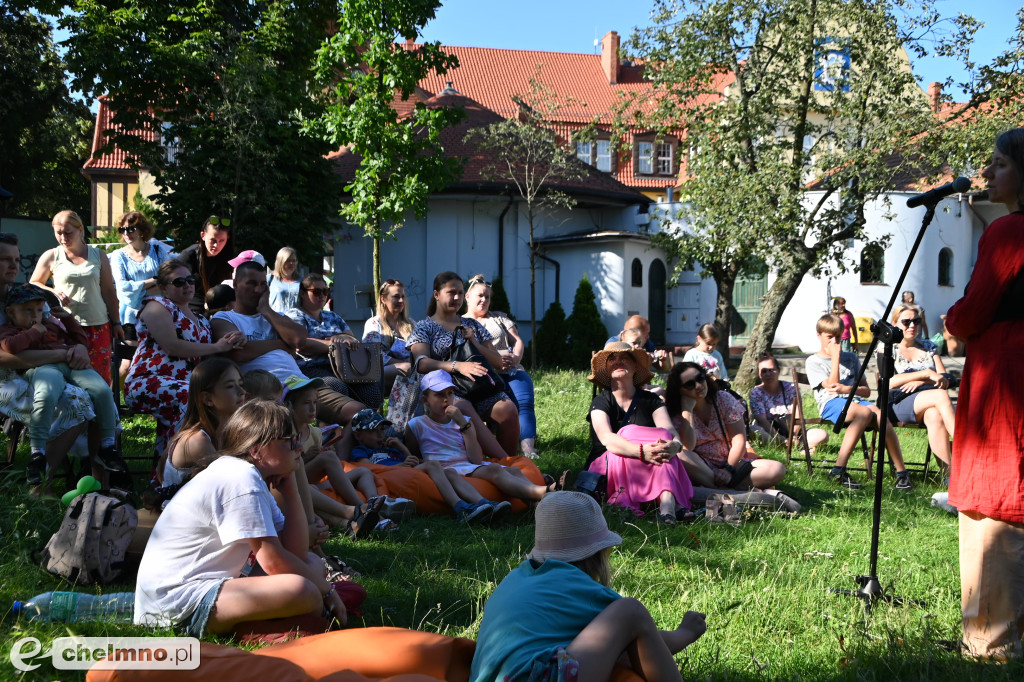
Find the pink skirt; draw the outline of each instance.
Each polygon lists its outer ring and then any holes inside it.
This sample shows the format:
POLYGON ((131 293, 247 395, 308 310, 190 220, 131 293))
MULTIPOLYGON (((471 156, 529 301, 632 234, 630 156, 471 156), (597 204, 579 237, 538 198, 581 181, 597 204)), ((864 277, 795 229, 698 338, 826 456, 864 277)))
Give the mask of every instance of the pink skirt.
MULTIPOLYGON (((637 458, 621 456, 610 452, 606 452, 592 463, 588 470, 600 474, 606 474, 608 482, 608 502, 631 509, 641 516, 641 505, 650 502, 656 502, 663 492, 671 492, 678 504, 689 509, 693 494, 693 487, 682 461, 676 457, 664 464, 658 465, 644 462, 637 458)), ((671 432, 661 428, 628 425, 619 430, 618 435, 633 443, 646 445, 661 440, 668 441, 673 439, 671 432)))

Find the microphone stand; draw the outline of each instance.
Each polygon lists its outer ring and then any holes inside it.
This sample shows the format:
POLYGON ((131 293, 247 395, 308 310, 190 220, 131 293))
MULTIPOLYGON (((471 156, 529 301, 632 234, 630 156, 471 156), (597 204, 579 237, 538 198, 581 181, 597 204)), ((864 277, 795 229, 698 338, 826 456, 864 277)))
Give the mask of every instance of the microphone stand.
MULTIPOLYGON (((883 479, 887 457, 885 431, 888 420, 890 381, 894 373, 893 351, 895 345, 902 337, 902 331, 888 322, 889 317, 929 224, 933 219, 936 205, 944 197, 938 197, 926 204, 926 210, 920 230, 905 263, 882 317, 870 327, 874 334, 854 385, 859 386, 863 380, 868 363, 880 340, 883 344, 882 358, 879 362, 878 407, 881 414, 879 445, 876 459, 870 551, 869 558, 869 573, 855 578, 860 589, 846 590, 832 588, 830 592, 858 597, 864 601, 866 613, 870 613, 874 601, 879 600, 899 604, 908 603, 923 604, 916 600, 908 600, 888 594, 883 589, 877 573, 879 534, 880 529, 883 479)), ((833 429, 838 434, 843 427, 855 393, 851 392, 833 429)))

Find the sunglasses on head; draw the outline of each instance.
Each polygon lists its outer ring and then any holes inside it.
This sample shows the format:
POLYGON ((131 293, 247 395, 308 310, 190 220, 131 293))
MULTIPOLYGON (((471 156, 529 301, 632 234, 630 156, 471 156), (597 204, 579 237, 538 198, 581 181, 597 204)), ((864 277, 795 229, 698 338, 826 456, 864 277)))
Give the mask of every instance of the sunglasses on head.
POLYGON ((185 277, 178 277, 171 280, 169 284, 176 287, 183 287, 187 285, 194 285, 196 279, 194 275, 190 275, 185 277))
POLYGON ((688 390, 693 390, 699 383, 702 384, 706 382, 706 378, 704 374, 697 376, 697 378, 681 383, 681 388, 688 390))
POLYGON ((913 317, 915 318, 903 319, 899 321, 905 328, 910 328, 911 325, 920 326, 922 321, 922 317, 913 317))
POLYGON ((133 225, 129 226, 127 225, 118 228, 118 232, 123 235, 131 234, 137 231, 138 227, 133 225))
POLYGON ((329 288, 311 287, 305 290, 317 296, 328 296, 330 292, 329 288))
POLYGON ((0 232, 0 243, 17 246, 19 244, 17 235, 10 233, 6 233, 0 232))
POLYGON ((470 279, 468 283, 470 287, 477 284, 481 284, 487 287, 491 287, 492 283, 487 281, 482 277, 477 276, 470 279))
POLYGON ((210 216, 206 222, 211 225, 218 226, 226 228, 230 226, 231 222, 230 218, 223 218, 216 216, 210 216))
POLYGON ((384 286, 389 287, 395 285, 404 286, 400 280, 394 279, 388 279, 384 281, 384 286))

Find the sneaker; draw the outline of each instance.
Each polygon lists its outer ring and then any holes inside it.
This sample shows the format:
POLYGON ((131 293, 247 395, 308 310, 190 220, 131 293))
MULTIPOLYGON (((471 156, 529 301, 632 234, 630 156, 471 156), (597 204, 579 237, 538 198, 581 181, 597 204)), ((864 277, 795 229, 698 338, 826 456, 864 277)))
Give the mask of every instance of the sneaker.
POLYGON ((128 473, 128 468, 122 457, 115 447, 109 446, 110 447, 101 448, 98 452, 95 459, 107 471, 125 474, 128 473))
POLYGON ((852 478, 845 469, 838 472, 831 472, 828 479, 850 490, 860 490, 863 486, 852 478))
POLYGON ((381 513, 382 516, 396 521, 400 521, 408 518, 416 514, 417 508, 415 501, 405 498, 393 498, 387 497, 381 513))
POLYGON ((512 503, 508 501, 493 502, 488 500, 481 503, 488 506, 492 509, 492 513, 490 520, 492 523, 501 519, 508 515, 512 509, 512 503))
POLYGON ((948 502, 948 492, 938 492, 932 495, 931 502, 932 506, 943 510, 951 514, 957 514, 958 512, 957 508, 952 505, 948 502))
POLYGON ((490 519, 494 510, 490 505, 480 503, 473 505, 467 502, 460 500, 455 507, 456 516, 459 522, 468 524, 473 523, 487 523, 490 519))
POLYGON ((47 463, 45 455, 41 453, 36 453, 32 455, 29 463, 26 468, 27 482, 29 486, 36 486, 42 484, 44 475, 46 470, 47 463))
POLYGON ((904 471, 897 474, 895 489, 902 491, 908 491, 913 489, 913 484, 911 480, 909 472, 904 471))

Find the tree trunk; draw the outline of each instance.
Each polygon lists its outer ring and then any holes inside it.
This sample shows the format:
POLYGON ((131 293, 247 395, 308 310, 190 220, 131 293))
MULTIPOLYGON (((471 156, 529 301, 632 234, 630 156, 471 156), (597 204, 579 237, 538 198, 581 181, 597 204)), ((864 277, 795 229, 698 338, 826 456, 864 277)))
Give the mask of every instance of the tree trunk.
POLYGON ((375 305, 376 292, 378 292, 382 283, 381 266, 381 241, 379 228, 374 234, 373 243, 373 291, 370 293, 373 300, 371 307, 375 305))
POLYGON ((726 268, 715 268, 714 277, 717 288, 715 323, 721 331, 721 336, 717 348, 727 364, 729 360, 729 342, 731 334, 731 323, 736 314, 733 298, 734 290, 740 267, 731 265, 726 268))
POLYGON ((757 382, 757 358, 770 350, 782 316, 810 267, 799 263, 795 263, 778 272, 777 278, 767 293, 753 329, 733 386, 740 394, 748 392, 757 382))

